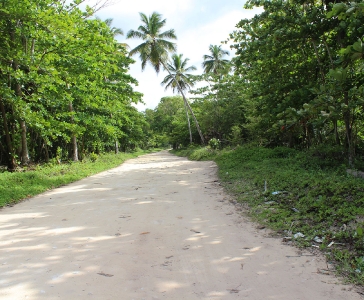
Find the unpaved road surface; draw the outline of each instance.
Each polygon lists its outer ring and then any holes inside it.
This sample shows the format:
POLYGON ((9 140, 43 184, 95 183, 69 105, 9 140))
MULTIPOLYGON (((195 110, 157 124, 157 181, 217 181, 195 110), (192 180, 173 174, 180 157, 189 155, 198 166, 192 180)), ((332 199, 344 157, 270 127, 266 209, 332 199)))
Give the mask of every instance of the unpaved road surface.
POLYGON ((348 286, 340 285, 334 277, 322 274, 321 269, 328 269, 324 260, 282 244, 280 240, 264 236, 264 230, 258 230, 242 216, 231 203, 216 180, 216 165, 211 162, 195 162, 173 156, 164 151, 128 161, 117 168, 43 194, 10 208, 0 209, 0 299, 127 299, 236 299, 263 300, 267 299, 348 300, 364 299, 348 286))

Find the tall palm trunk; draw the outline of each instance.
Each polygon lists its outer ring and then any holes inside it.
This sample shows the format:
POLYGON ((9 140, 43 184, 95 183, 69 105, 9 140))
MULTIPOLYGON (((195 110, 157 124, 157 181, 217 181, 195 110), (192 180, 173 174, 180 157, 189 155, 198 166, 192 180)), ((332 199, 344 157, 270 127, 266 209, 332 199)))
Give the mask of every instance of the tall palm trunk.
MULTIPOLYGON (((190 105, 187 100, 179 83, 166 66, 164 62, 162 60, 163 67, 167 70, 169 74, 174 80, 184 100, 184 102, 190 112, 193 117, 195 124, 201 139, 202 144, 205 144, 205 141, 202 133, 198 122, 190 105)), ((190 130, 190 134, 191 136, 191 132, 190 130)))
POLYGON ((188 112, 188 110, 185 102, 184 104, 186 112, 186 115, 188 124, 189 132, 190 139, 190 143, 191 145, 193 141, 192 136, 191 126, 189 117, 188 112))

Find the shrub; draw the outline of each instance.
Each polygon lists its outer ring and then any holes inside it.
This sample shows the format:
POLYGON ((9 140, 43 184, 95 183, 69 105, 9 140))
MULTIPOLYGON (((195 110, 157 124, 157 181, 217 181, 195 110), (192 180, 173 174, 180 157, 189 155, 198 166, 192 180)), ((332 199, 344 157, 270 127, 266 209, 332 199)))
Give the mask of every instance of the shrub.
POLYGON ((214 149, 215 150, 220 148, 220 140, 215 138, 213 138, 209 140, 208 145, 212 148, 210 149, 214 149))
POLYGON ((89 157, 92 162, 95 162, 97 160, 98 156, 98 155, 92 152, 89 157))

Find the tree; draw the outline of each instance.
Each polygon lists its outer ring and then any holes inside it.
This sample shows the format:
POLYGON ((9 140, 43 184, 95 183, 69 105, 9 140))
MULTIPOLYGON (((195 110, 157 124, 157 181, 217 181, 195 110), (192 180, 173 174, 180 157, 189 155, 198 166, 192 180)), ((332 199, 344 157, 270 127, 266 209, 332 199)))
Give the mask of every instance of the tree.
POLYGON ((139 103, 142 94, 134 92, 132 86, 138 82, 128 74, 129 65, 134 62, 128 55, 126 49, 115 40, 115 35, 118 31, 110 27, 112 23, 89 18, 94 14, 94 9, 86 7, 85 12, 78 7, 82 0, 67 1, 40 0, 31 2, 24 0, 15 1, 7 0, 0 0, 0 38, 4 41, 4 45, 0 50, 0 164, 8 164, 8 171, 14 170, 19 160, 26 165, 28 149, 32 162, 48 161, 62 153, 62 158, 78 160, 78 153, 82 160, 83 153, 109 151, 113 150, 118 141, 129 143, 131 139, 134 145, 143 140, 139 130, 143 127, 142 115, 135 113, 132 103, 139 103))
MULTIPOLYGON (((172 76, 166 64, 168 58, 168 54, 176 51, 176 44, 166 39, 174 40, 177 38, 173 29, 168 30, 164 32, 160 32, 166 23, 166 19, 162 20, 162 16, 158 13, 154 12, 148 18, 144 13, 140 13, 141 20, 143 24, 139 26, 137 31, 131 29, 127 34, 127 38, 138 38, 143 40, 144 42, 130 51, 130 55, 139 54, 142 64, 142 71, 148 62, 152 65, 157 73, 159 73, 161 66, 172 76)), ((185 103, 193 117, 202 142, 204 144, 204 139, 197 120, 184 94, 182 89, 179 85, 178 81, 175 82, 183 98, 185 103)))
POLYGON ((112 27, 113 20, 112 18, 108 18, 104 20, 105 23, 110 29, 114 36, 114 37, 118 35, 124 35, 124 33, 122 29, 120 28, 112 27))
POLYGON ((221 138, 221 134, 218 129, 220 124, 221 114, 221 109, 219 109, 219 90, 221 86, 221 81, 224 75, 228 75, 231 65, 230 61, 224 58, 226 55, 230 55, 228 51, 222 49, 221 46, 214 45, 210 45, 209 48, 210 54, 203 56, 204 61, 202 65, 204 69, 204 73, 203 80, 208 82, 210 93, 213 97, 211 100, 211 109, 213 113, 210 114, 213 120, 212 124, 210 128, 210 137, 221 138))
MULTIPOLYGON (((185 125, 185 116, 183 104, 184 100, 182 96, 179 95, 175 96, 170 96, 161 98, 159 103, 154 110, 147 110, 145 114, 148 114, 147 119, 150 125, 150 129, 153 133, 156 142, 160 145, 171 145, 175 150, 181 144, 185 146, 189 145, 188 133, 187 129, 185 125)), ((193 134, 198 135, 197 130, 193 134)))
POLYGON ((364 5, 361 0, 348 3, 333 3, 329 1, 318 2, 248 0, 244 8, 263 7, 265 11, 251 19, 241 20, 230 37, 233 41, 237 56, 234 60, 235 74, 239 75, 246 81, 246 97, 255 105, 250 116, 255 118, 256 132, 265 139, 264 144, 274 146, 283 144, 292 147, 307 148, 324 143, 338 147, 344 146, 349 154, 349 165, 353 164, 354 156, 359 144, 363 143, 362 135, 364 114, 363 105, 363 64, 361 59, 364 53, 363 40, 364 5))
MULTIPOLYGON (((190 89, 194 85, 192 81, 192 75, 185 72, 196 70, 196 66, 187 66, 189 59, 183 59, 183 54, 172 54, 172 61, 167 64, 167 67, 169 71, 169 75, 166 76, 162 82, 162 85, 166 85, 165 89, 171 88, 175 93, 175 90, 179 91, 178 86, 183 90, 190 89)), ((192 143, 192 134, 189 117, 187 107, 185 103, 186 115, 188 124, 190 139, 190 143, 192 143)))
POLYGON ((165 89, 171 88, 175 93, 176 89, 178 91, 177 81, 182 90, 190 89, 194 85, 192 79, 192 75, 185 72, 197 70, 195 66, 187 66, 189 59, 183 59, 183 54, 172 54, 172 60, 166 65, 169 71, 169 75, 166 76, 162 82, 162 85, 165 85, 165 89))
POLYGON ((202 64, 205 73, 209 73, 211 72, 215 74, 216 75, 226 74, 229 72, 230 68, 230 61, 224 58, 224 56, 229 55, 229 52, 221 48, 221 45, 217 46, 218 45, 210 45, 209 48, 210 54, 208 55, 204 55, 203 57, 204 61, 202 64))

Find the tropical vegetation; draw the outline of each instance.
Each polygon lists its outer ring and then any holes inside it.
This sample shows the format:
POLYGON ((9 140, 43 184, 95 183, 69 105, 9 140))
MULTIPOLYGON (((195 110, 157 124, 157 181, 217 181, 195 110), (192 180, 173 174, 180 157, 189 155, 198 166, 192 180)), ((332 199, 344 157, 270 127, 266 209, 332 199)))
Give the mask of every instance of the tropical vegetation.
POLYGON ((45 0, 29 1, 19 1, 1 0, 0 5, 0 32, 2 43, 0 54, 0 106, 1 114, 0 131, 1 135, 0 150, 0 163, 6 166, 8 170, 15 170, 17 166, 57 159, 77 161, 89 153, 96 152, 125 150, 137 147, 143 140, 142 128, 144 121, 143 115, 134 108, 133 104, 141 101, 142 95, 134 91, 133 86, 138 82, 128 74, 129 65, 134 61, 129 58, 127 48, 115 40, 115 35, 123 32, 111 26, 111 19, 104 21, 94 18, 95 8, 87 7, 82 11, 79 6, 82 1, 75 0, 70 2, 45 0))
MULTIPOLYGON (((62 1, 45 0, 25 1, 0 0, 0 36, 2 43, 0 51, 0 151, 1 179, 12 180, 14 171, 27 171, 28 177, 38 181, 36 170, 46 166, 62 167, 97 159, 107 153, 161 147, 185 148, 191 159, 215 159, 220 167, 220 175, 226 186, 257 219, 303 246, 316 246, 326 251, 332 261, 341 262, 340 269, 357 283, 362 282, 364 271, 363 201, 364 139, 364 2, 357 0, 349 2, 314 1, 248 0, 244 9, 262 8, 262 12, 249 19, 240 20, 222 45, 210 45, 201 59, 202 74, 191 74, 196 69, 182 53, 176 53, 176 34, 174 29, 165 30, 166 20, 157 11, 148 16, 140 12, 141 26, 127 32, 126 38, 142 40, 139 45, 130 50, 127 44, 118 42, 115 37, 123 34, 123 30, 112 26, 112 19, 101 20, 95 16, 98 6, 81 8, 82 0, 62 1), (144 96, 134 90, 138 81, 129 75, 133 55, 139 55, 143 71, 149 63, 157 73, 168 72, 161 84, 180 95, 162 98, 156 108, 140 112, 134 107, 144 96), (301 233, 305 238, 295 238, 294 233, 301 233), (189 100, 186 96, 187 90, 193 95, 189 100), (230 52, 223 48, 232 45, 230 52)), ((20 196, 10 196, 8 202, 20 200, 27 193, 22 190, 20 196)), ((10 186, 0 180, 4 193, 10 186)))

